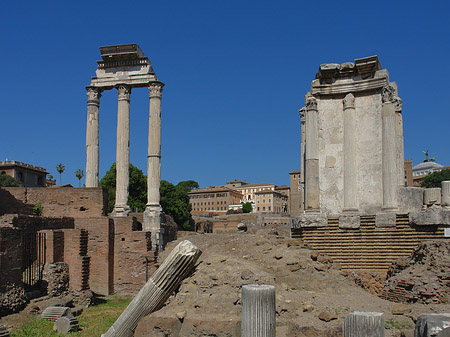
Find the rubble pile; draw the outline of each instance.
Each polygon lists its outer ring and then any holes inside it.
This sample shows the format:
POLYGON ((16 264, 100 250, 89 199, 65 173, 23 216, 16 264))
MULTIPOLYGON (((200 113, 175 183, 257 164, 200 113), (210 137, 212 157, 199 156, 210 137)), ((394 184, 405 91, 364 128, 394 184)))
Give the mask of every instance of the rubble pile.
POLYGON ((47 294, 51 297, 57 297, 62 295, 66 293, 69 289, 69 274, 68 265, 64 263, 47 263, 44 267, 43 276, 47 289, 46 288, 47 294))
POLYGON ((6 286, 5 290, 0 293, 0 317, 2 317, 9 314, 18 312, 25 308, 28 302, 28 298, 26 297, 24 289, 22 286, 13 284, 13 285, 6 286))
POLYGON ((410 303, 422 303, 426 304, 437 303, 448 303, 450 300, 450 242, 446 241, 439 241, 437 242, 425 242, 419 245, 410 257, 402 258, 393 263, 388 272, 384 288, 381 294, 382 298, 397 302, 410 303))

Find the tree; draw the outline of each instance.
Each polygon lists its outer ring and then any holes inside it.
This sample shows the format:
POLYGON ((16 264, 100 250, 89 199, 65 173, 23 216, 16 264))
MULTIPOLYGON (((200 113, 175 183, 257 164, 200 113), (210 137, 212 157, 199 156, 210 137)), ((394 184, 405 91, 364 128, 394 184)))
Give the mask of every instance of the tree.
POLYGON ((16 180, 12 177, 6 174, 1 174, 0 177, 0 187, 18 187, 19 185, 16 180))
POLYGON ((242 204, 242 209, 243 213, 251 213, 252 211, 252 204, 250 202, 246 202, 242 204))
POLYGON ((81 180, 84 176, 84 171, 81 169, 77 169, 75 173, 75 174, 79 181, 79 188, 81 185, 81 180))
POLYGON ((176 186, 180 189, 186 193, 189 193, 192 189, 197 188, 199 188, 199 184, 196 181, 190 180, 186 181, 183 181, 178 183, 176 186))
MULTIPOLYGON (((128 204, 132 210, 137 208, 139 212, 143 212, 145 210, 147 199, 147 181, 146 177, 140 169, 130 164, 129 169, 129 189, 128 204)), ((116 165, 117 164, 113 163, 110 169, 106 172, 104 177, 100 181, 100 186, 107 189, 108 197, 108 211, 110 212, 113 210, 115 202, 116 184, 116 165)))
POLYGON ((425 177, 421 183, 421 187, 428 188, 437 187, 441 187, 441 182, 444 181, 450 181, 450 169, 445 169, 447 170, 443 170, 431 173, 431 174, 425 177))
POLYGON ((184 182, 181 182, 176 186, 165 180, 161 180, 160 191, 160 203, 165 213, 173 217, 174 221, 185 229, 189 229, 193 221, 190 213, 191 207, 188 194, 185 192, 185 188, 188 183, 193 181, 184 182), (179 187, 180 183, 182 187, 179 187))
POLYGON ((57 171, 60 175, 60 185, 62 185, 62 174, 65 170, 65 166, 64 165, 60 163, 60 165, 59 163, 56 167, 57 171))

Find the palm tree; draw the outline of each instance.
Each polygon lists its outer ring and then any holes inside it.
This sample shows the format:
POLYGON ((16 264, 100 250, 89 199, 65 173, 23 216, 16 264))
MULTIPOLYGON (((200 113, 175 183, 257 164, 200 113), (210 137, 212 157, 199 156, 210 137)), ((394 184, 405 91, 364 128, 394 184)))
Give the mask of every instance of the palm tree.
POLYGON ((64 172, 65 168, 65 166, 64 165, 60 163, 60 165, 59 163, 56 167, 57 171, 60 175, 60 183, 62 186, 62 178, 61 174, 64 172))
POLYGON ((84 171, 81 169, 77 169, 75 173, 76 176, 79 180, 79 187, 81 187, 81 180, 84 176, 84 171))

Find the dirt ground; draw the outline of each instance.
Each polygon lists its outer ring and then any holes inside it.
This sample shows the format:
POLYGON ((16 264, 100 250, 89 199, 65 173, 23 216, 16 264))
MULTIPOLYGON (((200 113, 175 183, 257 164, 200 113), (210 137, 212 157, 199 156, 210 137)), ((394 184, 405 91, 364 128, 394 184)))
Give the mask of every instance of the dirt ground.
POLYGON ((311 259, 311 251, 305 248, 299 239, 289 239, 289 229, 280 227, 260 231, 256 233, 210 234, 183 233, 177 241, 169 243, 165 251, 160 256, 161 261, 165 258, 180 240, 187 239, 200 248, 203 252, 193 273, 184 280, 176 294, 170 297, 162 309, 144 318, 139 325, 134 336, 238 336, 241 307, 241 287, 247 284, 264 284, 275 285, 276 290, 277 322, 277 336, 341 336, 344 317, 352 311, 383 312, 385 320, 391 328, 386 330, 386 336, 405 336, 413 336, 414 321, 419 314, 450 312, 450 305, 434 305, 414 304, 402 305, 379 298, 355 285, 345 277, 343 272, 331 263, 320 263, 311 259), (402 312, 402 315, 393 315, 392 310, 402 312))

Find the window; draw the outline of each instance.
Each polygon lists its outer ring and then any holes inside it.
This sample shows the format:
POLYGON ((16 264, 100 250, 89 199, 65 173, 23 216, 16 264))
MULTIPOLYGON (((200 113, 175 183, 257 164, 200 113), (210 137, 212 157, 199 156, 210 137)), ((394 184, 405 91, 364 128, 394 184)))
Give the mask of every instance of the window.
POLYGON ((260 211, 260 207, 258 205, 257 210, 258 211, 260 211))
POLYGON ((271 209, 270 205, 268 208, 269 212, 271 209))
POLYGON ((268 199, 269 204, 271 201, 271 199, 268 199))
POLYGON ((263 207, 263 211, 265 211, 265 207, 263 207))

